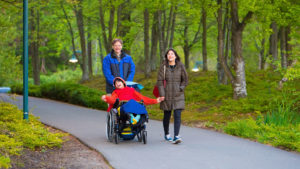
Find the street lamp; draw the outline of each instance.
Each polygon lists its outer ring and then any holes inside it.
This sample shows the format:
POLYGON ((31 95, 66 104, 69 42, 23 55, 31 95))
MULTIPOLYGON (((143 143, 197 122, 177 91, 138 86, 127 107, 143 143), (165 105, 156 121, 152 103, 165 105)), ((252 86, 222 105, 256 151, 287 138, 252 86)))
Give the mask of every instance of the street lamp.
POLYGON ((76 54, 73 54, 71 59, 69 59, 69 62, 73 63, 77 63, 78 61, 78 60, 75 55, 76 54))
POLYGON ((191 70, 194 72, 198 72, 199 71, 199 67, 202 67, 203 66, 203 62, 201 61, 196 61, 195 64, 194 68, 191 70))
POLYGON ((199 68, 195 66, 192 70, 194 72, 198 72, 199 70, 199 68))

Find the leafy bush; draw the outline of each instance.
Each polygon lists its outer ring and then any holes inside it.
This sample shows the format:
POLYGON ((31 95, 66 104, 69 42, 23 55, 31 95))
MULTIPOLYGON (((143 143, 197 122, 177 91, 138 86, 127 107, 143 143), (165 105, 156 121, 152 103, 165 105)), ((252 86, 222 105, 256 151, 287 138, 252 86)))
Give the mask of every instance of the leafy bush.
POLYGON ((36 149, 56 147, 60 147, 63 141, 61 138, 65 135, 61 133, 51 133, 46 129, 42 123, 38 121, 36 117, 30 115, 29 121, 24 121, 22 117, 23 117, 23 113, 15 106, 7 103, 0 102, 0 163, 0 168, 7 168, 11 167, 10 160, 9 156, 14 155, 18 155, 22 152, 23 148, 27 148, 35 150, 36 149))
MULTIPOLYGON (((41 94, 40 87, 35 85, 29 84, 28 91, 28 95, 37 97, 41 97, 41 94)), ((21 84, 15 84, 11 86, 11 91, 12 93, 23 94, 23 85, 21 84)))
MULTIPOLYGON (((105 102, 101 101, 101 96, 105 93, 95 89, 92 89, 88 87, 82 85, 69 82, 66 82, 62 83, 49 83, 41 85, 42 86, 29 85, 29 90, 28 92, 30 96, 43 97, 58 100, 88 107, 102 110, 106 110, 107 109, 107 105, 105 102)), ((11 87, 13 93, 23 94, 23 86, 19 85, 15 85, 11 87)))
MULTIPOLYGON (((68 69, 64 70, 61 70, 50 75, 46 75, 42 74, 40 76, 40 84, 54 83, 57 82, 77 82, 81 77, 82 72, 80 68, 78 67, 77 69, 73 70, 68 69)), ((29 78, 28 84, 34 84, 34 82, 32 78, 29 78)))
POLYGON ((22 77, 21 74, 21 66, 19 63, 21 59, 20 55, 16 57, 13 49, 10 50, 6 48, 2 48, 0 51, 0 86, 12 85, 10 84, 12 84, 20 81, 22 77))

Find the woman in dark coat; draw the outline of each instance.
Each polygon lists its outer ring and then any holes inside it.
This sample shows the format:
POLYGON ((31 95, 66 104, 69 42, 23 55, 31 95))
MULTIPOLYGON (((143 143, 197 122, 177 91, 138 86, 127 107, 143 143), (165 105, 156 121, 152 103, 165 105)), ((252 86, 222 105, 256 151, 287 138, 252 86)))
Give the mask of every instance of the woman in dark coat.
POLYGON ((176 144, 182 142, 182 140, 179 134, 180 127, 181 123, 181 113, 185 106, 185 101, 184 90, 188 83, 188 76, 184 66, 180 61, 180 58, 177 53, 174 49, 169 49, 165 55, 165 61, 160 67, 158 74, 157 84, 158 86, 160 97, 164 97, 164 101, 160 103, 160 107, 164 112, 163 124, 165 137, 165 140, 170 141, 176 144), (173 111, 174 121, 174 137, 173 140, 169 132, 169 124, 172 110, 173 111))

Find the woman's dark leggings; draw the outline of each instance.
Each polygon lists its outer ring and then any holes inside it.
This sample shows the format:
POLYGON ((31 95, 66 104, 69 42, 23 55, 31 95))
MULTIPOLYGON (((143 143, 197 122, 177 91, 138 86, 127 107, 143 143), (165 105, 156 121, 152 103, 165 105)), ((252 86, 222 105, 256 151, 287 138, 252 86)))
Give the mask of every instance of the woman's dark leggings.
MULTIPOLYGON (((173 114, 174 118, 174 136, 178 136, 179 134, 181 122, 181 111, 183 110, 179 109, 175 109, 173 114)), ((163 125, 164 129, 165 135, 169 134, 169 126, 171 115, 171 111, 164 111, 163 125)))

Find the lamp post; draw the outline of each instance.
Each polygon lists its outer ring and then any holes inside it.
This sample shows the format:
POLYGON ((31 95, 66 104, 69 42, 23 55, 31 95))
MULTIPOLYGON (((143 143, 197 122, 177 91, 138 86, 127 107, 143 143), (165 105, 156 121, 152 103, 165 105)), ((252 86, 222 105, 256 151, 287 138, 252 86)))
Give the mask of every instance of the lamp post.
POLYGON ((69 62, 73 63, 77 63, 78 61, 78 60, 75 55, 76 54, 73 54, 71 59, 69 59, 69 62))
POLYGON ((23 0, 23 119, 27 120, 28 122, 28 0, 23 0))
MULTIPOLYGON (((76 69, 76 66, 75 63, 77 63, 78 62, 78 59, 76 57, 75 53, 72 55, 71 59, 69 59, 69 62, 72 63, 72 66, 71 67, 73 71, 76 69), (74 64, 74 65, 73 65, 74 64)), ((80 53, 78 51, 75 51, 76 53, 80 53)))

